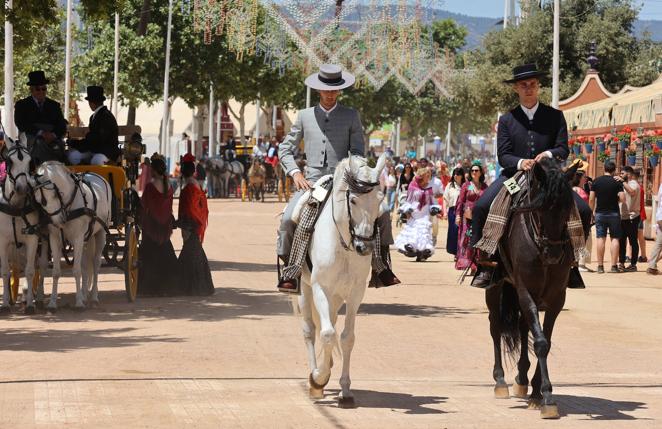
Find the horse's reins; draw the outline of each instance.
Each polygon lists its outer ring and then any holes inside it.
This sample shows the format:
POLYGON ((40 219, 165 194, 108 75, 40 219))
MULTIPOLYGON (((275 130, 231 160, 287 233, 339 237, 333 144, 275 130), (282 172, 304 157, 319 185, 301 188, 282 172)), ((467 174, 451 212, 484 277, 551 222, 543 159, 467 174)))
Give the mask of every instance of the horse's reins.
POLYGON ((531 233, 533 242, 540 248, 545 248, 549 246, 565 245, 569 240, 569 238, 558 240, 552 240, 545 236, 540 219, 539 212, 541 208, 532 207, 531 193, 532 195, 530 184, 532 183, 533 173, 533 168, 525 172, 527 181, 529 184, 529 188, 526 195, 527 203, 527 207, 517 208, 514 210, 514 214, 528 215, 530 218, 530 222, 526 223, 531 226, 531 233))
MULTIPOLYGON (((345 191, 345 198, 349 225, 348 227, 350 235, 350 244, 348 245, 345 241, 335 218, 334 201, 332 198, 332 218, 339 235, 341 246, 348 251, 355 249, 354 242, 356 240, 364 241, 365 242, 374 241, 377 233, 377 228, 374 226, 372 236, 368 237, 362 236, 356 233, 351 211, 350 198, 351 189, 352 185, 348 183, 349 188, 345 191)), ((351 180, 356 183, 354 192, 365 194, 371 192, 374 187, 379 185, 379 182, 367 182, 352 178, 351 180)), ((346 184, 348 181, 348 176, 346 172, 345 178, 346 184)))

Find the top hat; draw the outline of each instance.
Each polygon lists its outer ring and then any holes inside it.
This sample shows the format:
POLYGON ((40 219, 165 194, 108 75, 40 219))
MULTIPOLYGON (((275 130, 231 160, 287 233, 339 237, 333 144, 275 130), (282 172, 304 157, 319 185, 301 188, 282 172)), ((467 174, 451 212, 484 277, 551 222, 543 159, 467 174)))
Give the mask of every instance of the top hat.
POLYGON ((547 75, 547 73, 540 71, 538 71, 535 64, 524 64, 513 68, 513 78, 502 82, 507 83, 514 83, 518 81, 532 78, 536 78, 547 75))
POLYGON ((340 66, 333 64, 324 64, 321 65, 318 73, 312 74, 306 78, 305 83, 308 86, 313 89, 320 90, 341 90, 349 87, 353 85, 355 81, 355 77, 352 74, 342 70, 340 66))
POLYGON ((28 73, 28 76, 29 80, 27 84, 27 85, 32 86, 46 85, 50 83, 51 82, 47 79, 46 79, 44 71, 40 70, 36 70, 38 71, 32 71, 28 73))
POLYGON ((102 102, 107 99, 106 98, 103 93, 103 88, 99 86, 88 86, 87 89, 87 97, 85 97, 86 100, 96 102, 102 102))

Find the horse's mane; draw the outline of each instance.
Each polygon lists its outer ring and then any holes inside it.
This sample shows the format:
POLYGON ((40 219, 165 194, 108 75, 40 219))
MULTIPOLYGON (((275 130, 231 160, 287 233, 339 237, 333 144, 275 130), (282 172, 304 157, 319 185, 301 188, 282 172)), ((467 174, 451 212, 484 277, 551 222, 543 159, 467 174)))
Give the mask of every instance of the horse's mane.
POLYGON ((377 182, 370 182, 359 178, 359 173, 362 167, 368 166, 365 159, 357 156, 353 156, 353 162, 350 156, 339 163, 337 170, 343 171, 342 181, 346 184, 350 192, 357 194, 365 194, 371 192, 374 188, 380 184, 377 182), (352 162, 359 165, 356 171, 352 171, 352 162))
POLYGON ((37 172, 38 175, 43 175, 47 173, 49 174, 57 173, 61 173, 62 169, 66 168, 64 164, 58 161, 50 160, 52 161, 45 161, 38 167, 37 172))
POLYGON ((539 162, 542 165, 534 167, 544 171, 545 177, 543 180, 538 179, 535 171, 532 171, 533 180, 537 181, 539 185, 537 194, 532 199, 531 204, 527 209, 540 210, 547 210, 556 212, 569 210, 574 202, 573 195, 573 191, 567 178, 556 160, 545 158, 539 162))

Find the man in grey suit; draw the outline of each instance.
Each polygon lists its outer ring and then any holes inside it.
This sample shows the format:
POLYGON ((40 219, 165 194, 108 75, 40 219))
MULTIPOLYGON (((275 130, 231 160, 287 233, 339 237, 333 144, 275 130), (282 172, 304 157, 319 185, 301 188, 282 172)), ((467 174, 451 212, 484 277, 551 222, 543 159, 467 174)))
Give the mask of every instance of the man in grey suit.
MULTIPOLYGON (((323 64, 318 72, 311 75, 306 79, 305 84, 320 93, 320 105, 300 111, 288 134, 279 146, 279 158, 283 167, 292 178, 298 190, 286 208, 278 233, 278 255, 286 265, 279 280, 278 290, 290 293, 299 293, 299 278, 304 260, 289 260, 290 255, 301 255, 307 252, 294 252, 292 246, 308 246, 307 242, 293 241, 296 225, 292 220, 292 213, 299 198, 322 176, 332 174, 339 162, 350 154, 363 156, 365 148, 362 125, 359 114, 356 110, 336 103, 341 90, 352 86, 355 80, 354 76, 342 70, 339 65, 323 64), (305 142, 305 150, 307 165, 305 177, 295 162, 294 155, 303 138, 305 142)), ((390 218, 387 213, 378 220, 380 232, 380 248, 376 248, 373 257, 373 275, 370 286, 376 287, 396 285, 400 282, 389 268, 388 259, 389 244, 393 243, 390 218)))

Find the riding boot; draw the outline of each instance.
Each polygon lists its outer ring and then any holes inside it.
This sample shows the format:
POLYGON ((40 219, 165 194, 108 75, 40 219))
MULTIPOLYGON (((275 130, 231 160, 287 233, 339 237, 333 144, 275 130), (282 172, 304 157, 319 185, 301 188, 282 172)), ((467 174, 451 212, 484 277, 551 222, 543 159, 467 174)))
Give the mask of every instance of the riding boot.
POLYGON ((584 283, 579 270, 577 266, 573 266, 570 271, 567 287, 571 289, 585 289, 586 287, 584 283))
POLYGON ((386 287, 400 284, 401 282, 390 268, 390 250, 388 245, 378 245, 373 252, 372 265, 373 270, 369 284, 369 287, 374 288, 386 287))
POLYGON ((496 262, 491 259, 487 258, 486 259, 482 259, 477 262, 477 271, 470 285, 477 288, 488 289, 493 285, 493 279, 496 266, 496 262))
POLYGON ((316 219, 319 206, 317 202, 312 201, 305 206, 302 211, 299 223, 295 230, 293 242, 287 264, 283 269, 280 275, 278 286, 278 290, 282 292, 294 294, 300 294, 300 279, 308 248, 313 231, 314 223, 316 219))

